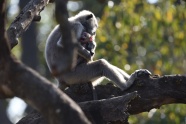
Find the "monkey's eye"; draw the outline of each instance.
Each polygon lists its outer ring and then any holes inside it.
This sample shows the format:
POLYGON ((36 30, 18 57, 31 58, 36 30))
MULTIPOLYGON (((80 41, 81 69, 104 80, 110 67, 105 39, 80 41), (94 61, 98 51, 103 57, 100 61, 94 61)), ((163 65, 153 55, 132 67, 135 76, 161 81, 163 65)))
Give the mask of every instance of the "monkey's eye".
POLYGON ((97 32, 93 32, 92 35, 95 35, 96 33, 97 32))

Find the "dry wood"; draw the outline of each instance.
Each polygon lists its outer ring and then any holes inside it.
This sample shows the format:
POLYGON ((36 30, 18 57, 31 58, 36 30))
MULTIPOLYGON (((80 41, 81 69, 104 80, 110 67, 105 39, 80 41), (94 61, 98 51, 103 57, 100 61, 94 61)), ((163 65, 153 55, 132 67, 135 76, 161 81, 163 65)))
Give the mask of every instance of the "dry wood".
POLYGON ((11 48, 12 48, 18 44, 18 40, 17 38, 21 36, 23 32, 25 32, 28 28, 33 20, 34 19, 38 21, 40 20, 40 13, 48 3, 50 1, 48 0, 31 0, 23 9, 13 22, 11 24, 7 31, 7 33, 9 40, 11 48))
MULTIPOLYGON (((135 80, 135 82, 132 86, 132 87, 125 91, 122 91, 118 88, 114 86, 110 83, 106 85, 100 85, 96 87, 97 95, 100 100, 96 101, 90 101, 91 96, 92 98, 92 93, 90 92, 82 92, 78 94, 73 92, 74 91, 70 88, 65 91, 66 93, 77 101, 81 101, 79 104, 82 109, 85 113, 86 115, 91 121, 93 123, 103 122, 104 123, 108 122, 113 123, 121 123, 125 124, 128 117, 130 115, 138 114, 138 113, 150 111, 153 108, 159 108, 163 105, 174 103, 186 103, 186 91, 185 93, 186 85, 186 76, 182 75, 168 75, 166 76, 160 76, 162 77, 156 76, 146 77, 142 76, 135 80), (81 102, 86 100, 90 100, 86 102, 81 102)), ((40 121, 44 118, 42 118, 35 120, 35 123, 37 123, 39 119, 40 121)), ((22 124, 27 124, 22 121, 21 122, 23 123, 19 123, 22 124)), ((40 123, 38 124, 42 124, 44 123, 40 123)), ((25 117, 28 119, 30 118, 25 117)))
MULTIPOLYGON (((42 114, 46 119, 49 124, 73 123, 87 124, 90 123, 78 105, 65 94, 54 86, 51 82, 44 78, 35 71, 27 67, 18 61, 10 54, 10 50, 8 46, 7 39, 5 36, 5 11, 4 5, 5 1, 3 0, 0 3, 0 21, 2 25, 0 32, 0 78, 0 98, 6 98, 16 96, 21 98, 42 114)), ((22 23, 22 18, 20 18, 21 21, 19 21, 17 27, 13 26, 15 36, 7 35, 14 39, 22 33, 30 24, 32 19, 36 15, 41 11, 43 7, 36 6, 42 4, 44 7, 46 1, 40 0, 42 1, 32 0, 27 6, 31 4, 34 13, 31 11, 27 11, 26 15, 24 14, 20 17, 26 18, 24 23, 22 23)), ((14 44, 15 42, 10 40, 10 42, 14 44)), ((12 33, 11 31, 7 33, 12 33)))

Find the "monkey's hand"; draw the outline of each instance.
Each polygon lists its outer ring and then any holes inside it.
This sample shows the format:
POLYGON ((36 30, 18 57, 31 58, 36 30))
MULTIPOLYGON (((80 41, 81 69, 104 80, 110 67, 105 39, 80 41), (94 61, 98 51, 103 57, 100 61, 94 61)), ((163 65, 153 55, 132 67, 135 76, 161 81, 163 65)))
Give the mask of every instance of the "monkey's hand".
POLYGON ((140 69, 138 70, 137 70, 131 74, 130 78, 129 78, 126 83, 127 87, 126 85, 125 88, 122 90, 124 90, 131 86, 134 82, 136 78, 141 77, 149 77, 151 74, 151 72, 146 69, 140 69))
POLYGON ((92 56, 90 52, 91 51, 89 51, 86 49, 79 43, 78 46, 78 55, 79 55, 88 61, 92 60, 92 56))
POLYGON ((83 32, 79 40, 79 41, 83 47, 87 50, 88 50, 92 57, 91 56, 91 60, 94 55, 95 53, 95 48, 96 44, 94 42, 92 37, 89 33, 85 32, 83 32))

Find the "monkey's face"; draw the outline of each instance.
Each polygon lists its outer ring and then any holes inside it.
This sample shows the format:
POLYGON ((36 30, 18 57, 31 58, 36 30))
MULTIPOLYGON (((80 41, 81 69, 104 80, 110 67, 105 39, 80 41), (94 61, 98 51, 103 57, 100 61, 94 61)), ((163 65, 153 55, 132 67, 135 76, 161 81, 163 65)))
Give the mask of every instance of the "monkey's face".
POLYGON ((98 25, 97 20, 93 14, 89 14, 91 15, 87 15, 86 19, 83 24, 82 22, 83 27, 84 25, 85 32, 86 32, 93 36, 94 37, 95 37, 97 28, 98 28, 98 25))

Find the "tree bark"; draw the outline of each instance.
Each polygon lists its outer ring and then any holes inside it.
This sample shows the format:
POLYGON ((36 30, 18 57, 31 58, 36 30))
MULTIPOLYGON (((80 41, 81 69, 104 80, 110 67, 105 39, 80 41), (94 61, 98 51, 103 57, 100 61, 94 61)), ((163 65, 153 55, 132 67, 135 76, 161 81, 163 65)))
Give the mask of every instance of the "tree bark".
MULTIPOLYGON (((118 88, 112 85, 113 84, 101 85, 95 87, 97 93, 98 99, 109 99, 115 97, 121 96, 125 96, 126 94, 131 93, 137 92, 137 93, 139 97, 134 97, 134 98, 128 105, 127 111, 124 112, 134 115, 143 112, 147 112, 154 108, 160 108, 160 106, 173 103, 186 103, 186 76, 184 75, 174 75, 160 76, 162 77, 156 76, 146 77, 145 75, 141 75, 141 76, 137 78, 132 86, 128 90, 124 91, 122 91, 118 88)), ((82 96, 79 94, 73 92, 73 90, 69 89, 65 91, 68 95, 76 101, 82 102, 84 97, 84 101, 89 100, 87 98, 91 97, 92 93, 86 94, 82 94, 82 96)), ((118 106, 118 104, 115 104, 108 101, 107 103, 112 104, 113 104, 113 110, 115 106, 118 106)), ((87 110, 92 109, 93 105, 89 104, 89 108, 87 108, 87 110)), ((102 115, 102 119, 103 118, 109 114, 107 113, 104 114, 106 115, 102 115)), ((95 113, 92 113, 93 117, 95 113)), ((82 107, 81 104, 80 102, 80 106, 82 107)), ((119 104, 123 104, 122 102, 119 104)), ((119 120, 122 119, 121 117, 119 120)), ((98 112, 97 115, 99 115, 98 112)), ((97 109, 96 107, 95 110, 97 109)))
MULTIPOLYGON (((87 119, 82 111, 78 105, 74 102, 66 95, 58 89, 50 82, 48 81, 33 70, 27 67, 21 63, 11 56, 10 49, 9 45, 8 47, 7 39, 5 35, 5 1, 3 0, 1 1, 0 2, 0 22, 2 26, 0 29, 0 78, 0 98, 6 98, 16 96, 21 98, 37 110, 43 115, 47 118, 47 122, 50 124, 73 123, 87 124, 90 123, 87 119)), ((15 37, 11 38, 15 39, 15 37)))
POLYGON ((33 20, 34 19, 36 19, 36 21, 39 21, 40 15, 40 13, 48 3, 50 1, 48 0, 31 0, 24 8, 16 18, 11 24, 8 30, 7 31, 8 36, 11 48, 12 48, 18 44, 18 40, 17 38, 21 36, 28 28, 33 20))
MULTIPOLYGON (((96 89, 99 100, 93 101, 86 101, 87 99, 90 100, 89 98, 93 95, 90 93, 78 94, 73 92, 70 87, 68 90, 64 91, 76 101, 81 101, 79 104, 81 108, 92 123, 100 123, 98 122, 105 123, 123 123, 123 124, 127 123, 127 120, 129 115, 134 115, 143 112, 147 112, 154 108, 159 108, 163 105, 174 103, 186 103, 186 76, 182 75, 169 75, 165 76, 160 76, 162 77, 156 76, 146 77, 142 76, 137 78, 132 86, 132 87, 125 91, 122 91, 118 88, 109 83, 110 84, 96 86, 96 89), (83 100, 87 102, 82 102, 83 100)), ((38 119, 38 117, 33 124, 37 124, 39 120, 43 120, 43 118, 38 119)), ((25 124, 27 123, 21 120, 19 124, 25 124)), ((44 123, 40 123, 38 124, 42 124, 44 123)))

